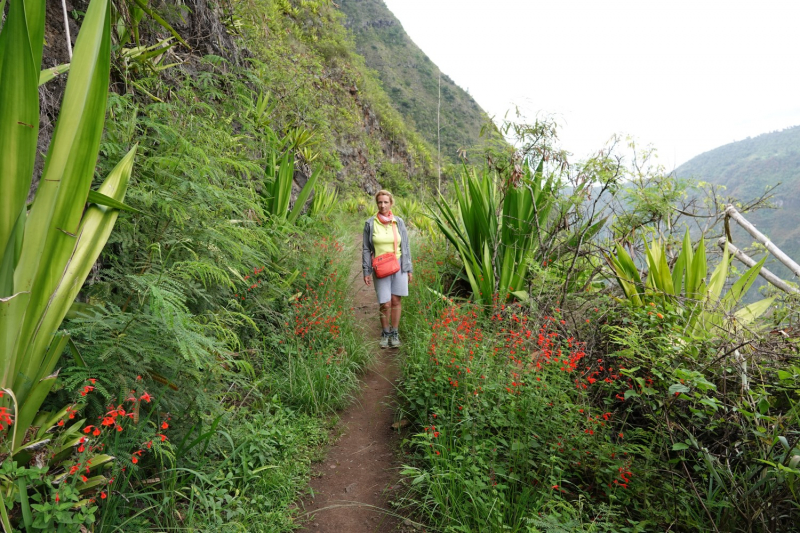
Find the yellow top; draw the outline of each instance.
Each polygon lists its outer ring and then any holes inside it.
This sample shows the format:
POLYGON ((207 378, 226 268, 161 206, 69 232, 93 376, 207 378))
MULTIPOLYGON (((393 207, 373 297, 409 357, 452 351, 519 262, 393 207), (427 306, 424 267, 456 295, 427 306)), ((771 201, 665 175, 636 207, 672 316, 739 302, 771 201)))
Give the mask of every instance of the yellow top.
MULTIPOLYGON (((373 242, 376 257, 394 251, 394 235, 392 225, 397 225, 394 221, 391 225, 385 225, 380 222, 376 216, 374 221, 373 230, 373 242)), ((398 261, 401 256, 401 238, 399 230, 397 233, 397 255, 398 261)))

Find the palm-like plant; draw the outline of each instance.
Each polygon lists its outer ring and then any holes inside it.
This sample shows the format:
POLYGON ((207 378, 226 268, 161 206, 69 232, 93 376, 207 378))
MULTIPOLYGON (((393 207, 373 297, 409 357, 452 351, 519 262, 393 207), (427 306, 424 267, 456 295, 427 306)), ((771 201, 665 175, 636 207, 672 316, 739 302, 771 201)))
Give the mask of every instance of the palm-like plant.
POLYGON ((666 251, 660 242, 645 243, 648 272, 644 283, 634 261, 625 249, 618 243, 616 247, 617 255, 607 257, 619 284, 629 302, 638 307, 645 306, 646 302, 656 300, 665 303, 676 303, 679 298, 686 316, 688 332, 695 335, 707 336, 727 322, 734 321, 741 325, 749 324, 764 313, 774 301, 774 297, 761 300, 743 307, 734 312, 735 307, 754 282, 767 256, 741 276, 722 297, 722 293, 727 277, 730 260, 726 246, 722 259, 707 281, 707 262, 705 252, 705 242, 702 238, 694 251, 688 230, 684 236, 681 250, 670 272, 666 251))
POLYGON ((338 192, 335 187, 330 186, 326 184, 323 188, 317 188, 309 210, 309 216, 316 218, 328 218, 331 214, 336 206, 338 201, 338 192))
MULTIPOLYGON (((319 171, 313 171, 300 192, 291 211, 288 210, 291 198, 292 185, 294 176, 296 154, 300 154, 306 162, 310 162, 317 158, 317 153, 312 150, 315 141, 313 132, 300 128, 292 128, 280 142, 276 134, 271 135, 279 149, 268 157, 265 175, 263 194, 265 198, 265 211, 279 220, 294 223, 299 216, 307 200, 314 188, 319 175, 319 171)), ((262 106, 260 99, 257 107, 262 106)))
POLYGON ((400 198, 397 202, 393 209, 397 214, 403 218, 407 226, 416 228, 418 231, 431 232, 433 228, 433 224, 431 219, 424 210, 424 204, 413 198, 400 198))
POLYGON ((63 103, 33 204, 26 205, 36 153, 39 118, 38 88, 43 50, 45 0, 18 0, 9 6, 8 17, 0 35, 0 154, 0 274, 0 387, 7 393, 1 401, 15 410, 12 439, 5 441, 10 456, 17 457, 46 437, 45 430, 57 421, 58 413, 48 417, 38 411, 57 378, 54 370, 68 338, 57 330, 111 232, 122 204, 132 167, 135 148, 128 153, 112 171, 97 191, 90 191, 104 123, 110 68, 110 3, 106 0, 91 0, 76 45, 63 103), (37 432, 27 431, 33 425, 42 428, 37 432))
POLYGON ((456 207, 452 208, 442 196, 436 202, 438 209, 432 215, 437 225, 459 253, 476 301, 483 304, 491 304, 496 293, 502 303, 509 295, 523 288, 531 259, 528 255, 538 247, 540 238, 545 230, 550 212, 554 204, 556 185, 551 177, 545 179, 541 162, 535 170, 525 163, 517 183, 510 181, 501 195, 495 176, 486 169, 480 177, 474 170, 463 169, 461 184, 455 185, 456 207))

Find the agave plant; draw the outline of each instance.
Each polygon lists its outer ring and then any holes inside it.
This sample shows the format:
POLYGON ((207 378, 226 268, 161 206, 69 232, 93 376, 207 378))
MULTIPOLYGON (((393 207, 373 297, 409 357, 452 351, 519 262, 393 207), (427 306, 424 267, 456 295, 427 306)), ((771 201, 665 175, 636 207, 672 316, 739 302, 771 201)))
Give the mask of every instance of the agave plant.
POLYGON ((413 198, 401 198, 397 203, 394 209, 398 215, 402 217, 407 225, 421 231, 427 232, 431 232, 433 228, 433 224, 431 219, 424 211, 424 205, 420 202, 413 198))
POLYGON ((774 300, 773 296, 745 306, 734 312, 735 307, 752 285, 765 261, 766 256, 741 276, 731 287, 726 294, 722 296, 728 273, 730 259, 726 246, 722 258, 707 282, 707 262, 705 252, 705 242, 702 237, 694 252, 688 229, 684 236, 681 250, 670 272, 666 251, 660 241, 645 243, 648 272, 644 283, 635 262, 621 244, 616 244, 616 256, 607 257, 620 287, 631 304, 638 307, 644 306, 649 301, 657 300, 663 303, 676 303, 679 299, 686 316, 689 333, 706 336, 712 334, 713 330, 732 322, 742 325, 750 324, 765 312, 774 300))
POLYGON ((329 217, 335 207, 336 207, 338 199, 338 191, 333 187, 326 184, 324 187, 316 191, 310 207, 309 214, 312 217, 318 217, 325 218, 329 217))
MULTIPOLYGON (((319 176, 319 171, 313 171, 297 198, 290 213, 289 208, 294 175, 296 154, 300 154, 308 163, 317 158, 312 149, 314 142, 314 133, 300 128, 292 128, 282 140, 277 142, 280 149, 269 156, 266 167, 263 194, 265 198, 265 211, 275 218, 293 223, 296 221, 313 189, 319 176)), ((261 97, 257 106, 262 107, 261 97)))
POLYGON ((355 215, 369 210, 371 205, 368 199, 367 199, 362 196, 352 197, 348 198, 341 202, 342 210, 347 213, 355 215))
POLYGON ((504 195, 500 195, 495 177, 486 169, 480 177, 474 170, 463 170, 460 186, 455 186, 456 205, 454 209, 442 196, 436 202, 438 210, 433 212, 432 217, 445 236, 456 248, 462 260, 475 300, 483 304, 491 304, 496 293, 502 302, 513 292, 521 296, 530 262, 529 254, 537 247, 554 203, 556 185, 551 178, 544 179, 541 162, 535 171, 525 164, 518 184, 510 183, 504 195))
POLYGON ((63 103, 33 203, 25 203, 32 183, 39 120, 39 83, 44 40, 45 0, 17 0, 9 5, 8 16, 0 34, 0 154, 0 275, 0 387, 3 391, 0 408, 14 411, 13 425, 3 443, 8 460, 24 458, 48 438, 47 431, 61 415, 40 412, 41 405, 56 381, 55 367, 69 339, 57 330, 111 233, 124 198, 133 163, 135 147, 118 163, 97 191, 90 191, 104 122, 110 69, 110 3, 106 0, 91 0, 76 44, 63 103))

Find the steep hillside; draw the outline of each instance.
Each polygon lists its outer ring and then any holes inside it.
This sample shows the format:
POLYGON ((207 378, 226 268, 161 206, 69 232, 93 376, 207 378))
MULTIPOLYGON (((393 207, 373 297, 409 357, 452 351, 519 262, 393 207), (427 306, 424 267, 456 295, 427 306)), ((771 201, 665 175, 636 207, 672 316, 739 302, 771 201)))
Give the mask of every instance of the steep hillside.
MULTIPOLYGON (((111 89, 144 104, 175 102, 179 86, 192 82, 211 90, 209 70, 237 79, 250 90, 253 108, 260 94, 268 98, 268 124, 279 136, 297 127, 313 132, 314 148, 320 158, 313 164, 341 189, 359 189, 372 194, 382 187, 405 189, 432 183, 434 169, 429 146, 392 106, 375 75, 365 65, 343 23, 344 17, 331 1, 258 0, 223 5, 200 0, 163 0, 151 4, 160 17, 185 39, 186 45, 178 44, 152 60, 136 54, 133 41, 115 43, 112 51, 113 61, 111 89)), ((44 64, 49 67, 68 62, 60 7, 49 5, 44 64)), ((42 147, 47 145, 64 87, 64 79, 57 79, 42 89, 42 147)), ((167 27, 146 16, 135 24, 140 45, 150 47, 171 36, 167 27)), ((78 31, 87 0, 67 0, 73 42, 78 31)), ((230 97, 230 85, 215 86, 210 99, 230 97)), ((121 25, 128 22, 127 15, 115 13, 121 25)), ((311 170, 301 165, 302 174, 311 170)), ((305 183, 300 174, 298 184, 305 183)))
MULTIPOLYGON (((439 101, 439 69, 405 32, 400 22, 381 0, 342 0, 338 3, 347 17, 346 25, 354 34, 358 52, 365 57, 367 66, 377 72, 385 90, 390 97, 393 106, 415 127, 435 150, 437 143, 437 105, 439 101)), ((443 161, 457 162, 459 149, 468 149, 480 143, 480 130, 487 119, 486 114, 471 96, 446 75, 441 73, 441 148, 443 161)))
MULTIPOLYGON (((733 200, 747 201, 761 196, 769 188, 777 185, 772 199, 775 209, 767 209, 748 214, 748 218, 768 237, 796 260, 800 258, 800 125, 783 130, 764 134, 722 146, 697 156, 676 169, 674 174, 683 178, 691 178, 725 186, 724 195, 733 200)), ((752 242, 749 235, 736 231, 733 239, 745 244, 752 242)), ((778 270, 785 277, 789 272, 776 265, 768 268, 778 270)))

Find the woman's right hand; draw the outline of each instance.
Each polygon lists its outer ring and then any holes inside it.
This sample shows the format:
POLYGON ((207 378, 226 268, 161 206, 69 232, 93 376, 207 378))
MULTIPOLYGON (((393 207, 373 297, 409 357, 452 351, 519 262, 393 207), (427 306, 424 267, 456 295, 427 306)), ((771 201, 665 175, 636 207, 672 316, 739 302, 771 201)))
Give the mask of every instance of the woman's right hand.
POLYGON ((371 285, 371 276, 364 276, 364 282, 367 286, 371 285))

